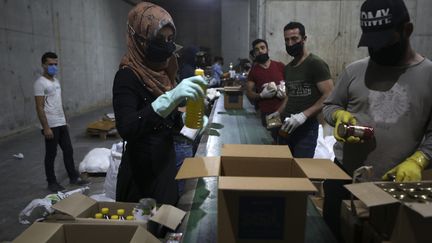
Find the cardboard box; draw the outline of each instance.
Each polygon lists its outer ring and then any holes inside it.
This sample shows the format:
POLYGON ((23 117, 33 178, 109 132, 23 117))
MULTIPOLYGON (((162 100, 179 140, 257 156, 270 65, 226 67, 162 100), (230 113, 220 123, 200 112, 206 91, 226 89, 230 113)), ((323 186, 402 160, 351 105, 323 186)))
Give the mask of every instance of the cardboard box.
POLYGON ((369 222, 365 221, 363 225, 362 234, 359 242, 364 243, 382 243, 387 242, 385 239, 369 222))
POLYGON ((242 109, 243 107, 243 92, 241 88, 241 86, 225 86, 224 89, 224 108, 227 109, 242 109))
MULTIPOLYGON (((106 207, 110 209, 110 214, 116 214, 117 209, 125 209, 125 215, 132 215, 132 210, 138 203, 112 202, 99 202, 80 193, 75 193, 70 196, 51 206, 58 212, 49 218, 52 220, 65 220, 76 221, 76 223, 97 223, 120 224, 124 224, 141 225, 147 227, 145 222, 136 220, 115 220, 95 219, 94 216, 96 213, 100 212, 101 208, 106 207)), ((158 223, 171 229, 175 230, 182 220, 186 213, 179 209, 170 205, 162 205, 158 210, 155 215, 150 218, 151 221, 158 223)))
POLYGON ((85 224, 63 223, 51 223, 35 222, 13 241, 15 243, 67 243, 71 242, 88 243, 106 242, 115 243, 124 243, 128 242, 133 243, 160 243, 160 241, 141 226, 137 225, 104 224, 85 224))
POLYGON ((225 144, 222 148, 221 157, 204 157, 186 158, 175 179, 185 179, 212 176, 218 176, 218 227, 217 232, 218 242, 303 242, 305 237, 306 206, 308 193, 317 191, 309 179, 339 179, 346 180, 351 178, 329 160, 317 159, 294 159, 286 145, 259 145, 225 144))
POLYGON ((363 229, 365 221, 369 218, 369 211, 367 207, 361 201, 357 200, 353 200, 353 204, 352 206, 351 200, 343 200, 341 207, 341 236, 345 243, 362 243, 362 237, 363 229), (355 208, 355 212, 351 209, 353 205, 355 208))
MULTIPOLYGON (((345 186, 348 190, 368 207, 370 212, 370 217, 369 221, 372 227, 380 234, 383 239, 387 240, 391 238, 393 242, 427 242, 421 240, 430 237, 428 230, 432 229, 432 204, 428 203, 422 203, 414 202, 410 203, 402 202, 392 196, 380 188, 376 183, 370 182, 346 185, 345 186), (400 239, 405 239, 407 237, 414 240, 402 241, 400 239)), ((381 184, 398 184, 394 182, 378 182, 381 184)))

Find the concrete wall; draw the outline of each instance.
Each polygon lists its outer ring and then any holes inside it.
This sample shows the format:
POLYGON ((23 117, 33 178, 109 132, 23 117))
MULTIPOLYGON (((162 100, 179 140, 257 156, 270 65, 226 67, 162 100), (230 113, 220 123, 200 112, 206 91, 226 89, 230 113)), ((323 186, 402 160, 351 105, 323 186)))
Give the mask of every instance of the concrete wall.
POLYGON ((64 107, 67 115, 75 114, 111 101, 111 94, 112 82, 120 60, 125 50, 126 17, 131 5, 119 0, 5 0, 0 2, 0 117, 0 138, 22 129, 33 126, 38 123, 34 102, 33 83, 41 75, 41 55, 47 51, 55 51, 59 56, 59 62, 60 72, 58 76, 62 85, 64 107))
POLYGON ((227 67, 230 62, 234 63, 238 63, 238 58, 247 58, 250 49, 249 46, 250 40, 249 32, 250 15, 249 0, 222 0, 222 55, 224 58, 225 67, 227 67))
MULTIPOLYGON (((306 44, 308 49, 312 52, 317 54, 326 60, 330 67, 333 76, 336 77, 346 65, 355 60, 367 56, 367 48, 357 48, 361 33, 359 22, 360 7, 364 0, 325 0, 321 1, 317 0, 302 1, 290 0, 279 1, 275 0, 265 0, 265 20, 263 24, 264 33, 263 37, 267 39, 269 44, 271 58, 287 63, 290 59, 285 50, 283 35, 283 28, 289 21, 297 21, 302 22, 305 26, 308 38, 306 44)), ((428 0, 405 0, 409 12, 415 28, 411 41, 413 48, 428 58, 432 58, 432 30, 430 27, 430 20, 428 16, 432 11, 432 1, 428 0)))
POLYGON ((221 0, 184 0, 180 1, 176 0, 160 0, 151 2, 159 5, 167 10, 173 17, 177 30, 176 42, 184 47, 191 46, 199 47, 203 50, 207 51, 209 55, 214 56, 221 55, 221 0))

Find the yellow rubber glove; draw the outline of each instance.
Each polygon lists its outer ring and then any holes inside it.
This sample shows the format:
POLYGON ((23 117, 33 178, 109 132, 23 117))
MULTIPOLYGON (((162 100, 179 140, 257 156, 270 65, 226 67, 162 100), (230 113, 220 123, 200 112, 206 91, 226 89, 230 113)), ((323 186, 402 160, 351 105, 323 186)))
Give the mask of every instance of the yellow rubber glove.
POLYGON ((400 182, 421 181, 421 174, 424 169, 429 163, 429 161, 423 152, 418 151, 401 163, 386 173, 382 178, 384 180, 390 180, 389 175, 395 175, 396 177, 395 181, 400 182))
POLYGON ((350 136, 346 139, 339 136, 337 132, 339 127, 340 126, 345 124, 346 125, 356 125, 356 120, 352 115, 350 112, 343 110, 336 110, 332 115, 333 120, 335 120, 335 127, 333 133, 336 140, 341 142, 356 143, 360 142, 360 138, 352 136, 350 136))

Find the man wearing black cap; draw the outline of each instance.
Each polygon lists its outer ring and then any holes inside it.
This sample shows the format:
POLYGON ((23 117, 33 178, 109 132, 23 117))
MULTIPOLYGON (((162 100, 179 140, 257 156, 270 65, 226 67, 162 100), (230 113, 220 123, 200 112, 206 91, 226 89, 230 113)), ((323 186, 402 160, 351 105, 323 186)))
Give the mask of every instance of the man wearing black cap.
MULTIPOLYGON (((335 127, 334 135, 337 141, 334 148, 337 163, 350 174, 359 167, 365 165, 373 166, 372 180, 387 180, 394 176, 396 181, 421 181, 421 173, 427 167, 432 156, 432 99, 430 95, 432 88, 432 62, 414 51, 410 44, 410 38, 414 28, 403 0, 366 0, 361 7, 360 20, 362 35, 358 46, 367 47, 370 56, 349 64, 341 75, 333 92, 325 102, 323 113, 327 122, 335 127), (366 126, 374 128, 374 138, 362 141, 358 136, 342 137, 337 133, 339 126, 346 125, 354 125, 366 126)), ((333 221, 339 219, 340 195, 348 196, 341 185, 335 189, 330 182, 326 182, 324 186, 326 191, 326 198, 332 198, 334 205, 324 204, 324 217, 331 226, 338 227, 340 223, 333 221)))

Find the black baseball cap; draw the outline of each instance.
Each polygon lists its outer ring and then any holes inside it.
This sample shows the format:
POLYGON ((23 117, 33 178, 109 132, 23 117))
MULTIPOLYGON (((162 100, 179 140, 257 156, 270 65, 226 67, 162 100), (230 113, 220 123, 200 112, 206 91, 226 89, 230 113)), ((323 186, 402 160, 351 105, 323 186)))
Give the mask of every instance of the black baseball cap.
POLYGON ((358 47, 363 46, 379 49, 387 44, 392 38, 395 30, 401 24, 410 20, 409 13, 403 0, 367 0, 361 5, 360 22, 362 31, 362 35, 358 45, 358 47))

